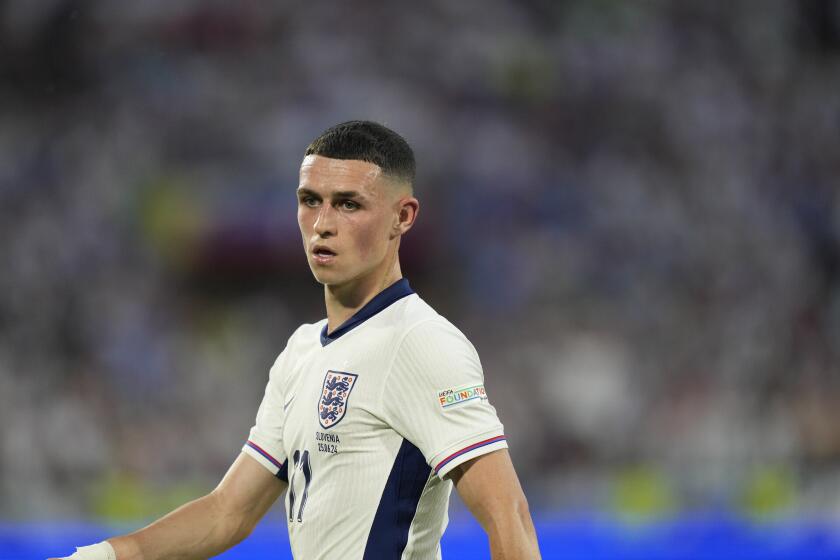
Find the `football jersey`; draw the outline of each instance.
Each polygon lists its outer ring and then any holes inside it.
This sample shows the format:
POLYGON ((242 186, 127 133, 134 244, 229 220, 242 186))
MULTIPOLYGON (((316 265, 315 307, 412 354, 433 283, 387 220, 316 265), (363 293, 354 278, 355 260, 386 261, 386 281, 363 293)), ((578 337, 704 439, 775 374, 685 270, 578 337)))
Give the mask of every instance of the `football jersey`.
POLYGON ((298 327, 270 370, 268 385, 244 451, 289 485, 285 499, 290 545, 297 560, 346 559, 440 559, 440 540, 448 520, 447 511, 452 482, 444 476, 464 461, 507 447, 502 425, 488 399, 477 352, 464 335, 412 291, 404 278, 381 292, 336 330, 328 334, 326 320, 298 327))

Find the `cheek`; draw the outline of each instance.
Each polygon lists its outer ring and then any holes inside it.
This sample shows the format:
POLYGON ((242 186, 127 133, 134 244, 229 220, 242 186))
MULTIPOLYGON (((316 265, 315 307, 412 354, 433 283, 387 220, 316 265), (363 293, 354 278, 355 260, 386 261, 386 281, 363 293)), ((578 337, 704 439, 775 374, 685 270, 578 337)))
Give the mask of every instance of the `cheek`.
POLYGON ((380 256, 385 253, 388 238, 387 233, 387 228, 383 224, 381 220, 373 220, 365 224, 359 224, 355 238, 358 253, 361 257, 366 259, 380 256))
POLYGON ((308 218, 307 213, 305 208, 299 207, 297 214, 297 219, 300 230, 305 239, 307 237, 307 233, 310 231, 309 224, 310 220, 308 218))

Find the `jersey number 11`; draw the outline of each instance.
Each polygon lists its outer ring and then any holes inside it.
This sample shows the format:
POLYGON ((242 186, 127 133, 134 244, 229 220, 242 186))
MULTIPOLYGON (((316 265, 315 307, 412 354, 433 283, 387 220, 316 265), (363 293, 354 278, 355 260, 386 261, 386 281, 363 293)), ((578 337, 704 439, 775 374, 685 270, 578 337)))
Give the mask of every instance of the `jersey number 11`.
POLYGON ((295 481, 300 480, 299 473, 302 473, 304 480, 304 487, 296 517, 297 522, 302 522, 302 519, 307 499, 312 476, 309 451, 305 449, 302 453, 296 449, 293 454, 293 460, 294 466, 291 474, 289 477, 289 522, 295 522, 295 514, 294 516, 296 502, 295 481))

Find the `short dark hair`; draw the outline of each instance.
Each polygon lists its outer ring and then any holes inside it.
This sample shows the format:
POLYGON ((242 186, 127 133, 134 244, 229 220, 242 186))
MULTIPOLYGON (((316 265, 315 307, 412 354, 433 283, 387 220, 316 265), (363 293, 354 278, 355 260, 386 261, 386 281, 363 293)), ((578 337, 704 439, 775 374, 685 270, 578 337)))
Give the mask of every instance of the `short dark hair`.
POLYGON ((413 185, 416 165, 413 151, 406 140, 394 131, 376 122, 361 120, 355 120, 342 123, 329 128, 317 137, 306 149, 305 156, 314 155, 337 159, 360 160, 375 164, 380 167, 385 174, 413 185))

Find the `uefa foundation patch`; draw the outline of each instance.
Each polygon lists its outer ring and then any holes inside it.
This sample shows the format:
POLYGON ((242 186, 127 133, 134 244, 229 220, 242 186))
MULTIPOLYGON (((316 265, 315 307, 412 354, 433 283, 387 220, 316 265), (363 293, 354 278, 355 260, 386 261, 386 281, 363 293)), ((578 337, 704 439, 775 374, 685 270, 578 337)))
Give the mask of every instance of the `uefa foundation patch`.
POLYGON ((486 401, 488 398, 483 384, 475 384, 448 389, 440 391, 437 394, 440 405, 442 409, 447 410, 462 404, 469 402, 479 402, 486 401))

